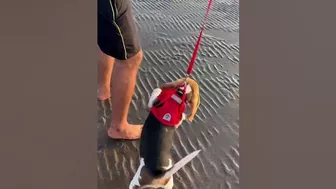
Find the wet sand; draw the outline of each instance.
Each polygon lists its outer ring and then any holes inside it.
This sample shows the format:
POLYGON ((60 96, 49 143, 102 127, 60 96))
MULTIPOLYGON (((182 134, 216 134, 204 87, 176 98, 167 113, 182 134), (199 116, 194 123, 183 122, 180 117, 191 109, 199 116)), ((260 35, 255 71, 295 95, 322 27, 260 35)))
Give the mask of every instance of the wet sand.
MULTIPOLYGON (((202 149, 201 154, 194 159, 175 175, 175 189, 239 189, 239 127, 238 123, 239 115, 239 2, 235 0, 215 0, 211 10, 196 64, 192 76, 200 83, 201 97, 201 104, 195 120, 191 125, 185 123, 178 129, 173 148, 173 155, 175 162, 195 150, 202 149)), ((151 91, 160 84, 180 78, 184 75, 196 41, 207 4, 207 0, 134 0, 134 13, 140 30, 140 34, 145 55, 141 68, 138 75, 138 80, 134 96, 132 101, 129 119, 132 123, 143 123, 148 113, 146 106, 151 91)), ((108 139, 105 132, 105 128, 109 122, 110 108, 108 102, 104 106, 98 103, 98 139, 97 162, 98 189, 126 189, 138 166, 138 141, 116 141, 108 139)))

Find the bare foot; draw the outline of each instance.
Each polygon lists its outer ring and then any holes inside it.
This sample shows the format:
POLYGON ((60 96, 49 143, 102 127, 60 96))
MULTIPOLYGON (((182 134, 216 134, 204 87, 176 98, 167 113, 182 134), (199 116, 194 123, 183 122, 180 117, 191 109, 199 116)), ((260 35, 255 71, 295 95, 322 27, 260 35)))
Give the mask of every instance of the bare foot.
POLYGON ((118 139, 133 140, 139 139, 141 135, 142 127, 143 129, 142 125, 138 125, 126 124, 128 125, 121 128, 123 129, 115 129, 115 127, 111 126, 108 130, 108 136, 114 139, 118 139))
POLYGON ((98 94, 98 99, 102 101, 106 100, 106 99, 110 98, 111 95, 110 92, 109 88, 101 88, 97 90, 98 94))

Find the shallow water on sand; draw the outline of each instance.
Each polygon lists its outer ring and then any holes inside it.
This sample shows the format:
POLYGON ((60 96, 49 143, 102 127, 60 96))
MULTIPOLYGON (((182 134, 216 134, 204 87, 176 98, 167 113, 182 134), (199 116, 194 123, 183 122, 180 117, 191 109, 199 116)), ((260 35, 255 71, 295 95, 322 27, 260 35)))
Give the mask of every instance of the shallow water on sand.
MULTIPOLYGON (((239 127, 238 123, 239 115, 239 0, 215 0, 212 7, 192 77, 199 82, 201 93, 201 104, 195 121, 190 125, 185 123, 179 128, 174 142, 173 155, 175 162, 195 150, 201 149, 202 153, 188 164, 175 175, 175 189, 239 189, 239 127)), ((142 123, 147 116, 146 105, 151 91, 160 84, 180 78, 184 75, 196 41, 207 4, 207 0, 134 0, 133 7, 139 30, 145 55, 138 76, 138 81, 132 102, 129 120, 133 123, 142 123)), ((126 189, 138 166, 138 141, 125 142, 108 140, 105 132, 105 128, 109 121, 110 109, 108 103, 104 105, 98 103, 98 138, 97 167, 98 189, 126 189)))

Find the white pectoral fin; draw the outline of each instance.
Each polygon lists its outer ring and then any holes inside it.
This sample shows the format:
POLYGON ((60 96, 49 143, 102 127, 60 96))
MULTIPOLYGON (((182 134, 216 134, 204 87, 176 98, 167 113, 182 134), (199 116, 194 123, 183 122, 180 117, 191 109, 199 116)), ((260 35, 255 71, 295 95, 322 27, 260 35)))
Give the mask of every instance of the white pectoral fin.
POLYGON ((142 157, 140 160, 140 164, 137 171, 134 176, 131 182, 130 181, 129 189, 133 189, 136 186, 140 186, 141 172, 142 169, 144 165, 145 165, 144 160, 142 157))
POLYGON ((182 120, 181 118, 180 122, 175 126, 178 127, 183 123, 183 121, 188 120, 186 119, 186 115, 184 112, 182 115, 182 120))
POLYGON ((152 91, 154 92, 152 92, 148 102, 148 108, 152 108, 153 104, 156 99, 160 94, 162 90, 159 88, 157 88, 152 91))
POLYGON ((185 165, 188 163, 195 157, 199 154, 201 150, 198 150, 191 153, 182 159, 178 162, 167 172, 165 174, 162 179, 165 179, 169 178, 169 180, 167 184, 163 186, 159 186, 151 185, 143 186, 144 189, 147 188, 154 188, 159 189, 157 188, 169 189, 173 189, 174 183, 173 178, 173 174, 174 174, 179 170, 185 165))
POLYGON ((169 178, 173 176, 173 174, 174 174, 179 170, 185 165, 188 163, 195 157, 199 154, 201 150, 196 150, 198 151, 195 151, 186 156, 174 165, 173 168, 172 168, 167 172, 165 174, 163 178, 169 178))
POLYGON ((167 184, 166 184, 164 188, 167 189, 173 189, 174 184, 173 177, 173 175, 169 180, 167 184))

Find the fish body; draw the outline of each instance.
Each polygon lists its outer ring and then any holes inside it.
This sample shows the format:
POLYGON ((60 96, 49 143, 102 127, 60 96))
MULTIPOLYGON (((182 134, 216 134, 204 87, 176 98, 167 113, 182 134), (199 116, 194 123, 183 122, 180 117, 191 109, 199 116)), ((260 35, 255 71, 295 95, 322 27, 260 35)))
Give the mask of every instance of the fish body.
MULTIPOLYGON (((173 174, 175 173, 194 158, 200 151, 196 151, 188 155, 175 164, 173 163, 171 155, 171 150, 174 137, 177 128, 186 120, 190 122, 193 120, 200 103, 198 84, 194 80, 187 78, 164 84, 159 88, 154 89, 150 97, 147 105, 151 111, 147 117, 145 122, 143 128, 140 140, 140 164, 129 186, 129 189, 143 189, 148 188, 172 189, 174 185, 173 174), (152 110, 157 107, 162 94, 168 90, 174 90, 182 86, 186 87, 184 91, 187 97, 184 111, 179 115, 179 120, 175 121, 173 125, 169 125, 157 116, 158 114, 152 110), (190 113, 188 114, 188 109, 190 113)), ((184 98, 180 98, 182 99, 181 103, 184 103, 184 98)), ((174 97, 168 95, 168 97, 174 97)))

